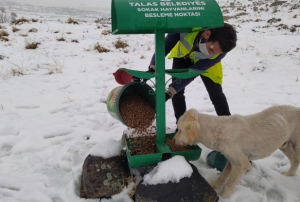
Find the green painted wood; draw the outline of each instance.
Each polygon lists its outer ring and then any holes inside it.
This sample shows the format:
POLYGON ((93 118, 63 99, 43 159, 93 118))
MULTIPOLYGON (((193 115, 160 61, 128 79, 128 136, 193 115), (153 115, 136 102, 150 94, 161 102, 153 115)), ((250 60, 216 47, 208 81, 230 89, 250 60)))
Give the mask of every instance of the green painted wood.
POLYGON ((162 30, 155 30, 155 48, 156 58, 155 56, 156 62, 156 114, 156 122, 157 136, 157 140, 158 144, 161 144, 165 143, 166 139, 166 135, 165 130, 166 132, 165 100, 165 42, 164 31, 162 30))
POLYGON ((220 9, 216 1, 212 0, 138 0, 134 1, 122 0, 112 0, 111 8, 112 26, 112 33, 117 34, 146 34, 155 33, 155 29, 163 29, 166 33, 179 32, 190 32, 200 27, 203 29, 208 29, 223 26, 223 17, 220 9))

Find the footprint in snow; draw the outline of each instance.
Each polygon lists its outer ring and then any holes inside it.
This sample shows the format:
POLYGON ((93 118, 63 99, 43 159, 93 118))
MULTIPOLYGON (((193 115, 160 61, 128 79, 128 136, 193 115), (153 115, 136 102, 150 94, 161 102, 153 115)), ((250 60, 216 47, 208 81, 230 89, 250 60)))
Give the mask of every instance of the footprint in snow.
POLYGON ((19 114, 15 113, 9 113, 5 115, 9 120, 14 120, 20 118, 19 114))
POLYGON ((14 107, 17 109, 35 109, 41 107, 37 105, 25 105, 23 106, 22 105, 14 107))
POLYGON ((2 157, 9 156, 11 153, 12 146, 8 145, 3 145, 0 149, 0 159, 2 157))
POLYGON ((283 196, 277 191, 273 189, 272 189, 268 191, 267 191, 266 195, 267 197, 267 201, 270 202, 283 202, 284 200, 283 196))

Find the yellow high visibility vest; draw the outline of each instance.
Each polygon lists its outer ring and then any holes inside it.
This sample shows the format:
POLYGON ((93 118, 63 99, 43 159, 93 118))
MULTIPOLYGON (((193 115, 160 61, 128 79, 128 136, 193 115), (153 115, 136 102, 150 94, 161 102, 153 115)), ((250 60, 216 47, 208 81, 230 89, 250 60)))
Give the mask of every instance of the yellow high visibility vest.
MULTIPOLYGON (((191 32, 193 33, 181 34, 180 35, 180 39, 177 43, 173 48, 168 56, 168 59, 177 58, 182 58, 188 54, 191 50, 193 48, 193 44, 197 35, 200 32, 191 32)), ((221 84, 222 84, 223 73, 222 66, 221 62, 219 62, 205 71, 208 72, 201 75, 208 77, 216 83, 221 84)), ((189 58, 195 63, 199 61, 200 60, 197 56, 198 52, 194 51, 189 54, 189 58)), ((210 59, 215 59, 220 54, 216 54, 209 58, 210 59)))

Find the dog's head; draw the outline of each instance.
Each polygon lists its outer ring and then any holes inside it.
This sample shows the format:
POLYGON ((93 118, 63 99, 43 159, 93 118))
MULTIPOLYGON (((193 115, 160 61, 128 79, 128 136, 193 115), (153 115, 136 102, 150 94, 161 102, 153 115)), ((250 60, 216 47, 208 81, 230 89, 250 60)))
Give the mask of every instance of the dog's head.
POLYGON ((197 138, 199 134, 200 129, 200 125, 198 121, 198 113, 195 109, 191 109, 187 111, 179 118, 177 125, 178 131, 175 135, 174 138, 176 144, 181 145, 189 145, 196 144, 197 142, 197 138))

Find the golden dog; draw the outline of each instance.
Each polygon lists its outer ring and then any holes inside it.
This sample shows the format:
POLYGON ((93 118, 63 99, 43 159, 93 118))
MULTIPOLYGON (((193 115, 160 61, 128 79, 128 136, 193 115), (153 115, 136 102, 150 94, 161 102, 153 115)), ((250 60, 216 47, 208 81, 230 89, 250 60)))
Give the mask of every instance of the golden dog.
POLYGON ((210 181, 209 184, 214 188, 224 185, 220 195, 223 199, 233 194, 234 187, 242 176, 250 167, 249 161, 264 158, 272 154, 276 149, 280 149, 288 158, 290 162, 290 169, 283 175, 290 176, 294 176, 299 166, 300 158, 300 108, 286 105, 280 105, 271 107, 253 115, 248 115, 244 116, 240 115, 220 116, 207 115, 199 113, 194 109, 189 110, 178 120, 178 131, 174 137, 176 144, 183 145, 201 143, 208 148, 221 152, 228 160, 226 167, 220 175, 215 181, 210 181))

